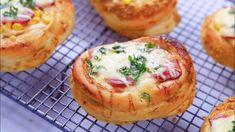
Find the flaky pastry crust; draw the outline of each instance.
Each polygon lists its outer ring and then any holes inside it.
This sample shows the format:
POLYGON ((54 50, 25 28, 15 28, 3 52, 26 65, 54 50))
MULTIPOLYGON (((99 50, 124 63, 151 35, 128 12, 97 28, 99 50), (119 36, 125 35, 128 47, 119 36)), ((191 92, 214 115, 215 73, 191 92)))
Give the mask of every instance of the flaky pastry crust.
POLYGON ((210 119, 221 114, 223 114, 225 116, 230 116, 235 114, 234 112, 235 110, 235 97, 230 97, 223 102, 216 106, 208 116, 206 116, 202 127, 201 130, 201 132, 210 132, 211 126, 210 119))
POLYGON ((72 72, 70 77, 71 87, 72 93, 77 102, 86 110, 86 112, 93 116, 99 120, 105 121, 116 124, 123 124, 132 123, 141 120, 156 118, 162 118, 170 116, 176 115, 185 111, 191 104, 195 95, 195 85, 196 83, 194 67, 191 58, 185 48, 180 43, 175 41, 175 40, 163 37, 146 37, 142 38, 131 41, 134 42, 142 42, 153 43, 162 48, 173 54, 174 58, 179 60, 182 71, 181 77, 175 80, 165 82, 161 83, 157 87, 147 86, 149 85, 142 86, 142 90, 147 91, 151 97, 151 101, 147 102, 140 99, 140 95, 139 90, 133 91, 135 92, 126 91, 122 93, 118 93, 112 90, 108 90, 100 84, 97 84, 89 75, 87 66, 85 61, 91 57, 92 51, 95 49, 90 49, 82 54, 76 61, 73 67, 72 72))
POLYGON ((123 3, 121 0, 113 1, 115 0, 91 0, 91 2, 94 7, 104 20, 107 25, 114 30, 120 34, 127 37, 132 38, 136 38, 146 36, 150 36, 159 35, 170 32, 180 21, 180 17, 176 8, 177 0, 152 0, 142 1, 134 0, 128 4, 123 3))
MULTIPOLYGON (((233 40, 224 38, 219 32, 216 28, 214 22, 214 18, 219 11, 224 9, 221 9, 217 11, 213 13, 213 14, 206 17, 203 24, 201 28, 201 33, 202 43, 204 47, 207 52, 213 59, 221 64, 222 64, 233 69, 235 69, 235 39, 233 40)), ((222 17, 221 19, 223 19, 222 17)))
POLYGON ((62 43, 66 38, 71 33, 74 26, 75 18, 74 8, 72 0, 56 0, 54 5, 45 9, 51 13, 52 21, 48 24, 46 28, 36 28, 18 35, 16 36, 16 40, 12 41, 9 36, 1 37, 0 54, 1 55, 0 60, 0 71, 13 72, 17 71, 21 71, 33 68, 45 62, 52 53, 58 44, 62 43))

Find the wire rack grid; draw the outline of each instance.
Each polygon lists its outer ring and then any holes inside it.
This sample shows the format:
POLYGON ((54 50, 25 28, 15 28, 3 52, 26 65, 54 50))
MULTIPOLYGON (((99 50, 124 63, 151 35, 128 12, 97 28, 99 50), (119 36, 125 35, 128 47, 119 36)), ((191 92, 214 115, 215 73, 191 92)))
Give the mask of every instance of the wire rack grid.
POLYGON ((105 43, 110 43, 116 41, 126 41, 127 39, 118 35, 107 28, 102 20, 91 6, 88 0, 74 0, 76 11, 76 25, 73 32, 63 45, 57 47, 54 53, 46 63, 34 69, 16 73, 0 73, 0 90, 1 94, 5 95, 34 113, 38 115, 64 131, 74 131, 81 132, 85 131, 98 132, 128 132, 126 131, 137 132, 145 131, 154 132, 170 131, 179 132, 188 131, 193 132, 199 131, 203 121, 203 117, 207 115, 217 104, 235 93, 235 72, 215 62, 207 54, 202 47, 200 39, 200 26, 205 16, 222 7, 231 5, 235 1, 215 0, 178 0, 178 8, 182 17, 180 24, 169 35, 183 42, 192 56, 197 74, 197 89, 196 96, 192 105, 183 113, 175 117, 171 117, 164 119, 157 119, 142 121, 132 124, 119 126, 99 121, 88 115, 76 102, 73 98, 70 92, 70 88, 68 78, 71 71, 71 67, 76 57, 88 48, 105 43))

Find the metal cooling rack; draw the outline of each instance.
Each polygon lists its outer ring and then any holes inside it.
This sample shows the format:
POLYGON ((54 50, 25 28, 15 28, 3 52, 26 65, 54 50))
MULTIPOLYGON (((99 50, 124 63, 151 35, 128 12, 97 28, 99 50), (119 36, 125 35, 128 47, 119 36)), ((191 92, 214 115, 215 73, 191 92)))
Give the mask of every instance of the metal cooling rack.
POLYGON ((116 41, 125 41, 126 39, 118 35, 107 28, 102 20, 91 6, 87 0, 75 0, 76 12, 77 19, 75 29, 70 37, 65 41, 63 45, 59 46, 54 53, 45 64, 37 68, 23 72, 13 73, 0 73, 1 80, 0 85, 1 94, 5 95, 34 113, 38 115, 64 131, 75 131, 79 132, 88 131, 97 132, 101 131, 106 132, 122 132, 131 131, 133 132, 148 131, 154 132, 159 131, 172 131, 176 132, 191 131, 189 132, 199 131, 203 121, 203 117, 209 113, 215 105, 227 98, 227 97, 235 94, 235 73, 230 69, 216 63, 206 53, 201 44, 200 37, 200 26, 204 17, 217 9, 226 6, 231 5, 233 1, 215 0, 179 0, 178 4, 178 8, 182 17, 181 23, 169 35, 185 43, 188 50, 191 54, 194 61, 195 68, 197 72, 197 93, 193 103, 188 109, 187 111, 179 115, 175 118, 157 119, 141 121, 134 124, 119 126, 114 125, 104 122, 98 121, 87 114, 75 101, 71 95, 70 91, 68 78, 71 70, 71 66, 76 57, 85 50, 90 47, 105 43, 110 43, 116 41))

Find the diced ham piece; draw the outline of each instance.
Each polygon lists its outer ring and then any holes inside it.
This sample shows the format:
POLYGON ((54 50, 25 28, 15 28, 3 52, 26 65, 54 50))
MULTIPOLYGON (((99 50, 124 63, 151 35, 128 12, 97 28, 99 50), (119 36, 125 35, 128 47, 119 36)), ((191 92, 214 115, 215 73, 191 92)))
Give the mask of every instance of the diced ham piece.
POLYGON ((35 2, 36 6, 40 8, 48 6, 51 6, 55 4, 55 0, 36 0, 35 2))
POLYGON ((223 36, 224 39, 230 40, 235 39, 235 36, 223 36))
POLYGON ((123 80, 116 79, 107 79, 108 82, 112 87, 117 88, 124 88, 128 86, 122 81, 123 80))
POLYGON ((126 77, 126 82, 128 83, 126 83, 123 81, 119 79, 110 79, 112 78, 108 79, 107 80, 108 84, 109 84, 113 87, 116 92, 120 93, 124 91, 124 87, 125 89, 129 84, 131 86, 135 84, 135 81, 130 77, 126 77))
POLYGON ((163 70, 162 70, 159 72, 154 73, 154 76, 158 82, 162 82, 160 83, 164 82, 177 79, 182 75, 182 72, 180 68, 179 64, 177 60, 172 61, 169 63, 171 63, 170 65, 172 66, 166 66, 162 67, 165 69, 163 70))

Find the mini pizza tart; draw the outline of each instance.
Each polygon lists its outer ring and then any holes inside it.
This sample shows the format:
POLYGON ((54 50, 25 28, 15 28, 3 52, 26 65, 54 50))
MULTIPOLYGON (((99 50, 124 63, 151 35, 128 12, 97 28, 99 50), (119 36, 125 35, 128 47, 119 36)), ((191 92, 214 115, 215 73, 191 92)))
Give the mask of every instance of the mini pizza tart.
POLYGON ((221 103, 213 109, 211 113, 206 117, 203 125, 201 129, 201 132, 235 132, 235 97, 229 97, 228 99, 221 103))
POLYGON ((52 53, 57 45, 63 42, 73 29, 75 16, 74 12, 74 8, 72 0, 1 0, 0 5, 1 14, 0 27, 0 38, 1 36, 0 51, 1 55, 0 60, 0 71, 5 71, 9 72, 26 70, 37 66, 45 62, 52 53))
POLYGON ((107 25, 108 26, 120 34, 130 38, 136 38, 146 36, 151 36, 164 34, 169 32, 179 23, 180 19, 176 6, 177 0, 91 0, 92 4, 97 11, 104 20, 107 25))
POLYGON ((71 81, 72 93, 78 103, 91 115, 100 120, 116 124, 123 124, 135 122, 141 120, 156 118, 162 118, 179 114, 185 111, 191 104, 195 95, 195 81, 196 83, 194 67, 191 58, 183 45, 176 41, 165 37, 146 37, 122 43, 116 43, 108 45, 105 45, 90 49, 83 53, 76 61, 73 68, 70 80, 71 81))
POLYGON ((235 69, 235 6, 232 7, 222 8, 211 15, 206 17, 201 29, 201 33, 203 45, 209 55, 211 55, 214 60, 222 64, 231 68, 235 69))

